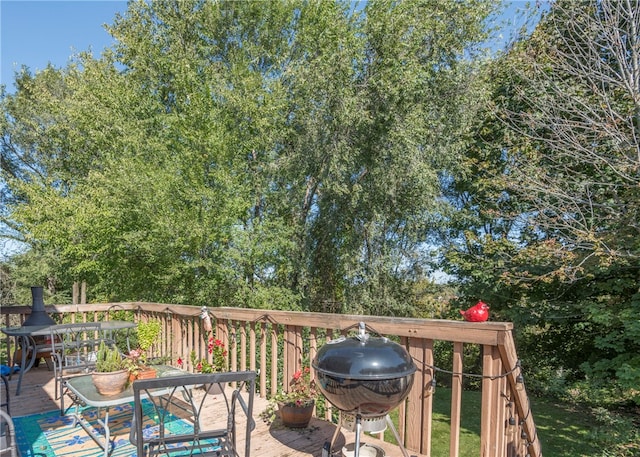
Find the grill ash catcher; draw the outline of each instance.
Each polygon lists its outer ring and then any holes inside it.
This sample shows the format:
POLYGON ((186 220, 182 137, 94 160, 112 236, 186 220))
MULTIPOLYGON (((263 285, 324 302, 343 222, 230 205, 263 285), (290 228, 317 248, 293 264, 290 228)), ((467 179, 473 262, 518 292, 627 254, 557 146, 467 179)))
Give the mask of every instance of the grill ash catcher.
MULTIPOLYGON (((404 457, 409 456, 388 413, 406 399, 412 387, 415 373, 417 369, 412 359, 403 347, 385 337, 372 337, 368 334, 364 323, 360 321, 357 335, 352 337, 341 337, 330 341, 320 348, 312 363, 316 376, 317 385, 327 400, 340 411, 340 420, 330 443, 324 443, 322 457, 332 457, 333 447, 342 427, 348 427, 355 431, 355 442, 352 457, 359 457, 361 449, 360 435, 362 431, 373 432, 382 432, 388 426, 393 433, 404 457)), ((368 446, 379 451, 375 457, 381 457, 382 449, 374 446, 368 446)))

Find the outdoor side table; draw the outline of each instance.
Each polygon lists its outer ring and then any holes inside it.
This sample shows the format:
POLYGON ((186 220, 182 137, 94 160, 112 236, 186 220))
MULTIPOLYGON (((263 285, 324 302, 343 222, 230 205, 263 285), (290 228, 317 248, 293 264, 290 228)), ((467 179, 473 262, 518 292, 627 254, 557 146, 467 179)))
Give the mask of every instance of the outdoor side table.
MULTIPOLYGON (((72 413, 74 427, 79 424, 104 451, 104 457, 108 457, 111 451, 111 441, 109 425, 109 411, 111 407, 122 405, 134 401, 134 395, 132 385, 128 386, 122 393, 108 396, 98 394, 90 374, 73 377, 67 381, 67 387, 75 396, 73 412, 72 413), (88 420, 83 417, 80 411, 81 404, 97 408, 97 421, 104 429, 104 437, 95 432, 88 420)), ((156 367, 158 377, 181 376, 191 374, 176 368, 162 365, 156 367)), ((168 388, 154 391, 152 395, 163 395, 172 391, 168 388)), ((132 425, 130 436, 133 436, 134 430, 132 425)), ((131 423, 135 423, 134 417, 131 423)))

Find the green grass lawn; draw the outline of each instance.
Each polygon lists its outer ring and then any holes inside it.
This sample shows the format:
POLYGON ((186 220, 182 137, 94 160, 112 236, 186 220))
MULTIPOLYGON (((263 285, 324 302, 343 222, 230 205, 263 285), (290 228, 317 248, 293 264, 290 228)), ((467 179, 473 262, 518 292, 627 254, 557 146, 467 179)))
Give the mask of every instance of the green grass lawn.
MULTIPOLYGON (((629 453, 616 453, 615 446, 629 439, 621 429, 619 424, 599 422, 589 411, 540 399, 533 398, 531 408, 544 456, 549 457, 640 456, 640 447, 636 455, 632 449, 629 453)), ((460 457, 477 457, 480 447, 480 416, 481 392, 465 391, 463 395, 460 446, 460 457)), ((450 411, 451 390, 443 387, 437 387, 434 398, 434 415, 431 454, 435 456, 449 456, 450 411)), ((385 440, 395 442, 391 431, 387 430, 385 434, 385 440)), ((392 416, 397 415, 395 411, 392 416)))

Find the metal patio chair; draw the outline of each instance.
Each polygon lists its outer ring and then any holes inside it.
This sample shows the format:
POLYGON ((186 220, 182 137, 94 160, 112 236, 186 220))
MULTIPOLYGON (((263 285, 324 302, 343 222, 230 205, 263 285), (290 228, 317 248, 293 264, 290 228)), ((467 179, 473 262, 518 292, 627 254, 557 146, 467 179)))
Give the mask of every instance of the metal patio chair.
POLYGON ((10 415, 10 404, 8 381, 5 375, 1 375, 4 390, 0 404, 0 456, 9 455, 12 457, 18 457, 18 453, 15 435, 15 429, 13 421, 10 415))
POLYGON ((65 414, 64 398, 68 391, 66 387, 66 380, 72 377, 92 372, 95 368, 95 354, 102 340, 111 345, 113 341, 110 337, 106 337, 99 322, 77 323, 53 325, 50 329, 51 359, 53 363, 53 367, 55 383, 56 400, 60 400, 60 411, 61 415, 65 414))
POLYGON ((134 397, 134 422, 132 426, 131 443, 136 445, 138 457, 147 457, 163 455, 174 457, 196 455, 204 457, 211 456, 250 457, 250 435, 256 424, 252 416, 257 372, 251 371, 202 374, 189 374, 151 379, 138 380, 133 383, 134 397), (221 427, 205 422, 203 416, 204 409, 213 407, 206 401, 215 396, 220 409, 220 415, 226 414, 226 425, 221 427), (236 445, 238 436, 237 420, 245 420, 244 435, 244 451, 241 455, 236 445), (183 430, 177 431, 169 425, 175 417, 186 418, 192 428, 187 431, 183 430), (153 427, 145 426, 145 417, 154 417, 157 422, 153 427), (245 418, 240 419, 238 413, 241 409, 245 418), (165 392, 161 397, 156 394, 160 391, 165 392), (232 388, 224 390, 230 384, 232 388))
POLYGON ((10 399, 9 395, 10 395, 8 384, 8 379, 4 374, 0 374, 0 378, 2 381, 2 385, 4 392, 2 395, 0 402, 0 409, 4 408, 9 415, 10 413, 10 399))
POLYGON ((15 429, 13 421, 10 415, 5 411, 0 409, 0 456, 9 455, 12 457, 18 457, 18 453, 15 434, 15 429))

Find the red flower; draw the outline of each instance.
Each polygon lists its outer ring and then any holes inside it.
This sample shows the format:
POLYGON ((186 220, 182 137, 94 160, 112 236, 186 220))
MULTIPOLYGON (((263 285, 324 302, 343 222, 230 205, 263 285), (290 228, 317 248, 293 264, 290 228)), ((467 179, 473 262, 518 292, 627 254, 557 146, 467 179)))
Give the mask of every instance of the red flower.
POLYGON ((311 371, 309 367, 305 367, 304 369, 296 371, 293 375, 289 384, 290 387, 288 392, 276 395, 275 400, 292 406, 302 407, 307 406, 318 396, 318 393, 315 381, 311 379, 311 371))
POLYGON ((207 340, 207 352, 212 356, 199 359, 195 351, 191 351, 190 358, 192 366, 196 372, 209 373, 225 371, 227 365, 226 361, 227 351, 225 350, 225 346, 223 342, 210 336, 207 340))

